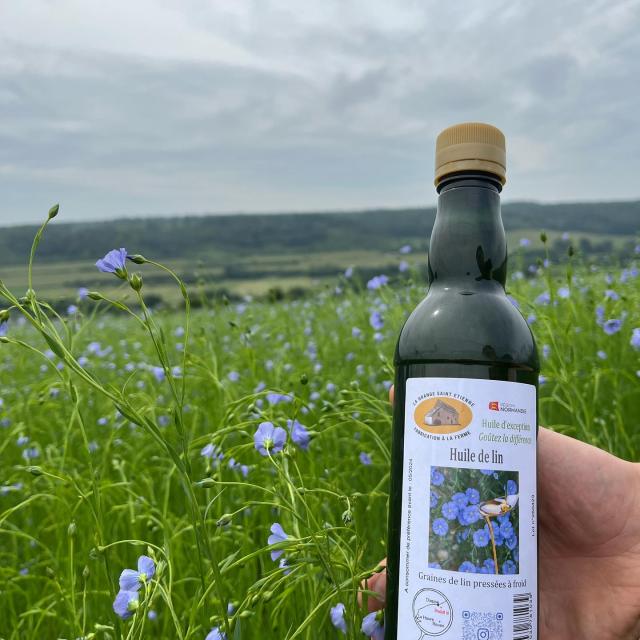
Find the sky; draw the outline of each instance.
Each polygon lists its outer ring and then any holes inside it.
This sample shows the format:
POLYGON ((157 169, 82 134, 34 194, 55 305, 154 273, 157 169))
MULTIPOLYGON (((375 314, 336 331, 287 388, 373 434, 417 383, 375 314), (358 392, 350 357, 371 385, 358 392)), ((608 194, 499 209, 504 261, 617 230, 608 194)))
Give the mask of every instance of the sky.
POLYGON ((507 137, 508 178, 503 200, 574 201, 640 198, 640 1, 462 0, 450 3, 427 0, 123 0, 0 0, 0 225, 39 222, 53 203, 60 202, 62 220, 94 220, 124 217, 233 212, 271 212, 432 205, 436 199, 433 183, 435 137, 442 128, 463 121, 485 121, 500 127, 507 137))

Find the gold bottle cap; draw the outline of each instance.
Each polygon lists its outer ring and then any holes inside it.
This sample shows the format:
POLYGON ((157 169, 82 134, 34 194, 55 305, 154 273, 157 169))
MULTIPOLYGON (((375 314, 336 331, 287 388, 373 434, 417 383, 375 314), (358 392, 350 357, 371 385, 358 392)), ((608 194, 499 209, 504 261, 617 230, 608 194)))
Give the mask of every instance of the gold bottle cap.
POLYGON ((504 186, 506 179, 506 150, 504 134, 494 126, 482 123, 469 122, 451 126, 441 132, 438 136, 436 142, 435 169, 435 184, 437 185, 444 176, 455 172, 472 170, 489 172, 497 176, 504 186))

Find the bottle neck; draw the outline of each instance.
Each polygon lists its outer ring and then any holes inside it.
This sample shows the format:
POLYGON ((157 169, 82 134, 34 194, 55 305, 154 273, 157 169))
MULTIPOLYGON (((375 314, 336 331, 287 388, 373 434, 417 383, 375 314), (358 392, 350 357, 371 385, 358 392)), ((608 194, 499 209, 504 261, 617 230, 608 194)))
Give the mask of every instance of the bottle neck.
POLYGON ((501 183, 495 175, 479 172, 460 172, 445 177, 438 185, 439 194, 436 219, 431 237, 428 261, 429 281, 431 285, 450 280, 462 280, 468 288, 487 281, 498 282, 504 287, 506 281, 507 253, 506 239, 501 217, 500 200, 501 183))

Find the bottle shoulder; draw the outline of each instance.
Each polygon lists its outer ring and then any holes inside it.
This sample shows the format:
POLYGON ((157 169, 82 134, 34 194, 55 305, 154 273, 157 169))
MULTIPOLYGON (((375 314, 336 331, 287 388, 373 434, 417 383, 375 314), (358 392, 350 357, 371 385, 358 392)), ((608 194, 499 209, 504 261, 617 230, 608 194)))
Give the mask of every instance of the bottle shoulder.
POLYGON ((460 361, 523 366, 534 371, 539 371, 539 361, 534 338, 530 328, 521 314, 506 295, 502 287, 495 282, 469 288, 463 283, 447 285, 431 286, 426 296, 411 314, 403 326, 398 340, 395 357, 396 363, 426 361, 460 361))

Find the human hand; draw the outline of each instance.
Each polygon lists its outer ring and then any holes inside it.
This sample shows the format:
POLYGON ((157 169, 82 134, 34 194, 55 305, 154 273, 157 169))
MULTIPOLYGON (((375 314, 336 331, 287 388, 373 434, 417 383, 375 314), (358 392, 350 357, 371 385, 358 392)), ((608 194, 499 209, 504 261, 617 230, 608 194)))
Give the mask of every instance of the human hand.
MULTIPOLYGON (((640 465, 623 461, 597 448, 541 427, 538 436, 539 616, 539 639, 547 640, 638 640, 640 636, 640 465)), ((378 599, 370 597, 368 601, 369 612, 384 608, 386 591, 386 572, 382 571, 368 579, 365 588, 381 595, 378 599)), ((393 387, 389 397, 393 404, 393 387)))

